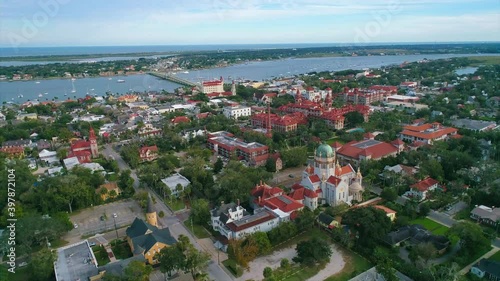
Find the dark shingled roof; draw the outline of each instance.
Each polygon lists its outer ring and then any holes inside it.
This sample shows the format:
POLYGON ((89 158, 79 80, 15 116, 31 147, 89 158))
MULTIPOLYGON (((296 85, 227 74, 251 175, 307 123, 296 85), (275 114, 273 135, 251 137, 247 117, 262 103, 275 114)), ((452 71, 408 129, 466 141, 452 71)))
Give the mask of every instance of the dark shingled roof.
POLYGON ((327 224, 325 225, 330 225, 330 223, 335 219, 329 215, 328 215, 324 213, 320 213, 318 217, 318 220, 322 223, 327 224))
POLYGON ((153 232, 158 230, 158 228, 154 226, 149 224, 142 220, 136 217, 131 226, 127 228, 126 233, 127 236, 133 239, 134 238, 143 235, 145 235, 148 231, 153 232))
POLYGON ((497 278, 500 278, 500 262, 491 260, 489 260, 482 258, 479 262, 474 265, 474 267, 478 268, 482 271, 487 273, 488 274, 497 278))
POLYGON ((165 229, 160 229, 148 234, 139 236, 131 239, 134 246, 135 254, 141 253, 145 250, 146 252, 158 242, 169 245, 174 245, 177 241, 172 237, 168 228, 163 228, 165 229))

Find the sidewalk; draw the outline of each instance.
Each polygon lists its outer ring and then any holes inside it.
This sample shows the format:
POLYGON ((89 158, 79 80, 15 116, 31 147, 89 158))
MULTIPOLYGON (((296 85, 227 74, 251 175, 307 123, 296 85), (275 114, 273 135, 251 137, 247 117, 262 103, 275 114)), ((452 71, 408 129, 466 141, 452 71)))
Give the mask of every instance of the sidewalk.
POLYGON ((459 274, 464 275, 469 272, 469 271, 473 265, 480 261, 482 258, 486 259, 490 257, 496 253, 498 250, 499 252, 499 248, 493 246, 493 249, 486 253, 482 256, 470 264, 465 267, 461 270, 460 270, 459 274))

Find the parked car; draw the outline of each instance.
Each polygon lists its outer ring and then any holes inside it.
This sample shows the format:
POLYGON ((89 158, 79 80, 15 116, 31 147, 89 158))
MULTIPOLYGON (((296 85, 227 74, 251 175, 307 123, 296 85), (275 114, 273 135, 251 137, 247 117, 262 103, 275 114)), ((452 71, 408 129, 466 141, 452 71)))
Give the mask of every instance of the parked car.
POLYGON ((74 224, 74 227, 75 229, 79 227, 78 226, 75 222, 74 224))
POLYGON ((289 174, 290 179, 291 178, 292 178, 296 177, 292 174, 289 174))
POLYGON ((117 216, 117 214, 115 213, 113 213, 113 217, 116 218, 117 216))
POLYGON ((90 242, 89 245, 91 247, 95 246, 97 244, 94 242, 90 242))

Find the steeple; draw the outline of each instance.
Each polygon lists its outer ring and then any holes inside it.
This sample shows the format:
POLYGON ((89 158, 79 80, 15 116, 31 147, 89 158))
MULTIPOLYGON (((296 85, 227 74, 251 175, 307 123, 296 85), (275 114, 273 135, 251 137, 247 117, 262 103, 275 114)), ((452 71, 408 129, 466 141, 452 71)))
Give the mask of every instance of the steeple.
POLYGON ((234 80, 232 81, 231 90, 232 96, 236 96, 236 85, 234 80))
POLYGON ((295 98, 296 102, 300 104, 302 103, 302 95, 300 91, 300 89, 297 89, 296 95, 295 98))
POLYGON ((157 219, 157 215, 153 208, 153 204, 152 199, 150 194, 148 192, 148 199, 146 211, 146 221, 151 225, 158 227, 157 219))
POLYGON ((271 116, 270 104, 268 101, 267 108, 267 124, 266 133, 268 137, 272 137, 272 133, 271 116))
POLYGON ((93 158, 98 157, 99 153, 98 152, 98 148, 97 141, 94 130, 92 127, 93 126, 90 126, 89 133, 89 137, 91 153, 93 158))

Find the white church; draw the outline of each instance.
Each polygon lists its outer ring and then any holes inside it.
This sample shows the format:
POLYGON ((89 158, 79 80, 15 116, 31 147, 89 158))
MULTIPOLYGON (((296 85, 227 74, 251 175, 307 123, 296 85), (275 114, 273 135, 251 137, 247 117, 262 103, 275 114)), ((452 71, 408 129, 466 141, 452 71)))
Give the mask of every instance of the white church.
POLYGON ((290 196, 303 204, 313 210, 317 208, 319 204, 326 204, 334 206, 344 203, 351 205, 356 202, 361 202, 364 189, 362 186, 362 176, 359 170, 356 172, 354 168, 349 164, 343 167, 339 165, 335 152, 330 145, 323 143, 315 150, 314 163, 306 168, 302 175, 301 182, 292 186, 293 191, 290 196))

